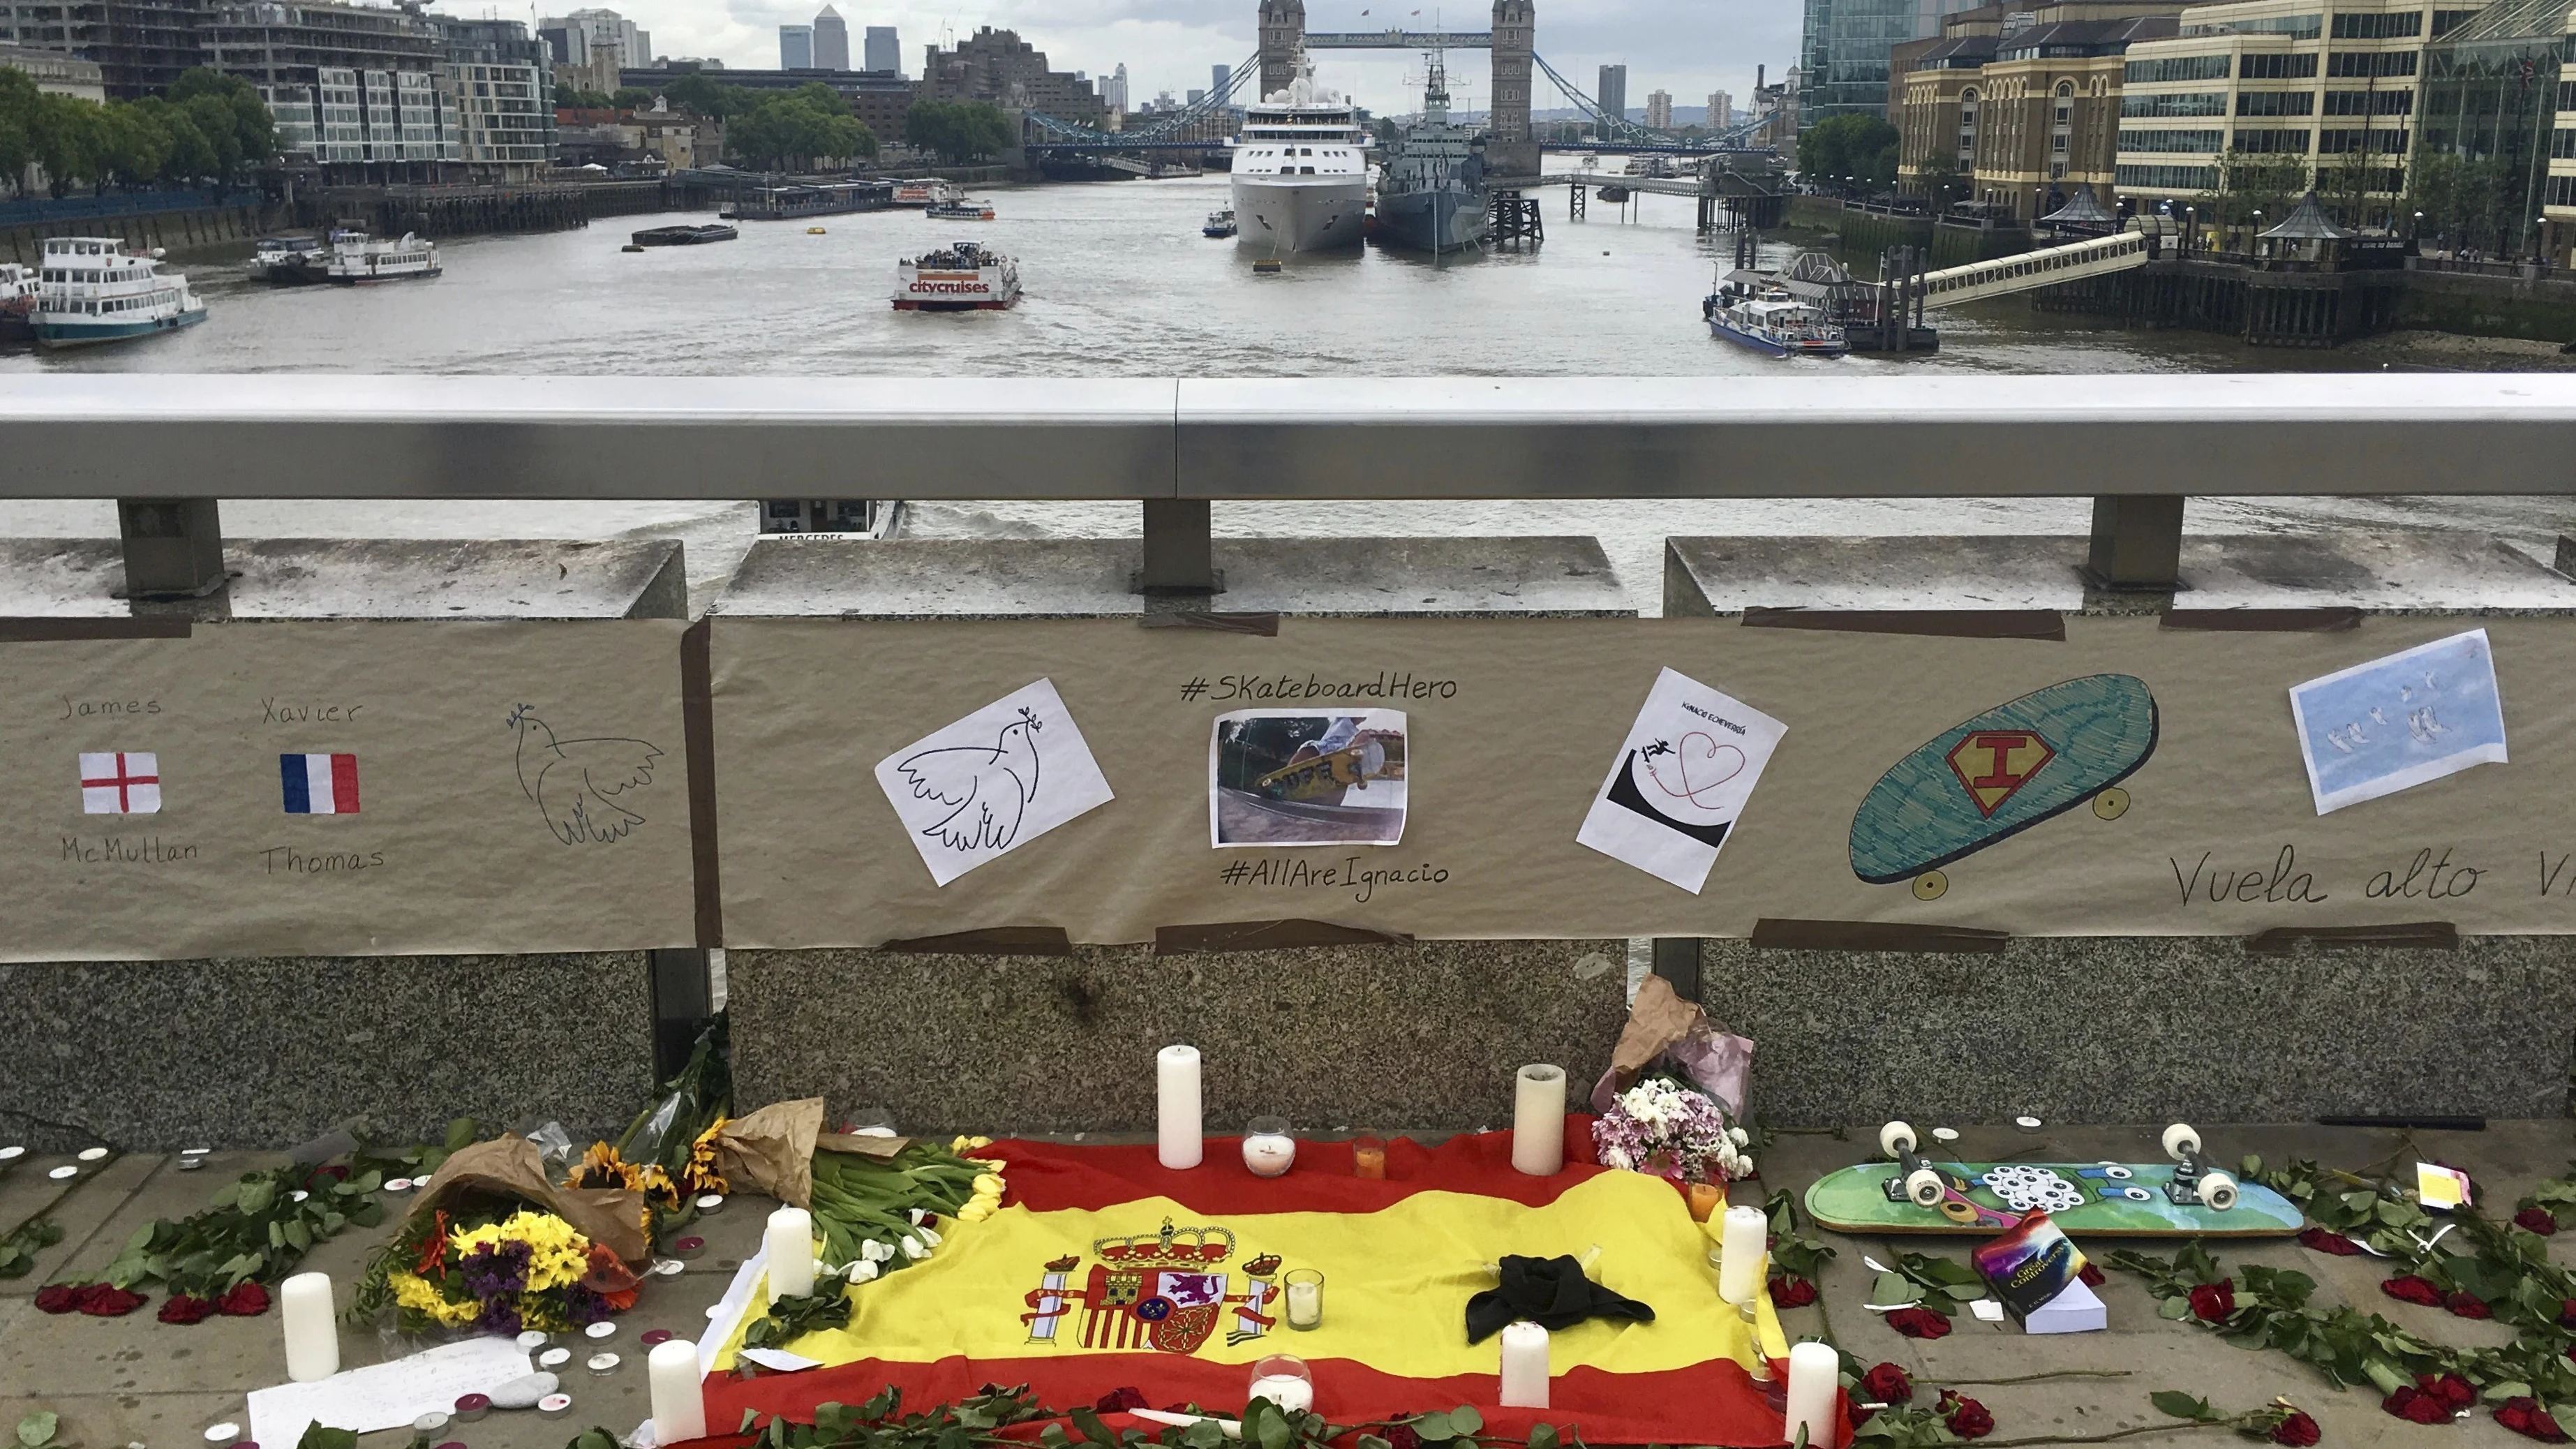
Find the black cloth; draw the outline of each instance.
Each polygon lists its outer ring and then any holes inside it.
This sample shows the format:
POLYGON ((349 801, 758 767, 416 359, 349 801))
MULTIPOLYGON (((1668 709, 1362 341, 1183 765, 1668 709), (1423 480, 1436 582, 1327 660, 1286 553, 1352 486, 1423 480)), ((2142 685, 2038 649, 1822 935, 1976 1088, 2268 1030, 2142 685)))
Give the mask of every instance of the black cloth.
POLYGON ((1545 1259, 1513 1255, 1500 1259, 1500 1286, 1474 1294, 1466 1305, 1465 1320, 1468 1343, 1479 1343, 1513 1322, 1527 1319, 1553 1332, 1596 1318, 1652 1322, 1656 1315, 1650 1306, 1614 1292, 1589 1279, 1573 1255, 1545 1259))

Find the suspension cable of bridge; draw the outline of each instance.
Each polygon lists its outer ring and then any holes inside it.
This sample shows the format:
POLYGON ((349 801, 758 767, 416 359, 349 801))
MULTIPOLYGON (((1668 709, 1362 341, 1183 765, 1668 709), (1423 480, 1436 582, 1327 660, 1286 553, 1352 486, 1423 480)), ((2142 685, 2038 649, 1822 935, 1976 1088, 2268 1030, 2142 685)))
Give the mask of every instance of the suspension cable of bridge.
POLYGON ((1593 122, 1600 141, 1635 144, 1659 150, 1684 151, 1713 151, 1741 149, 1769 117, 1755 118, 1703 137, 1688 137, 1675 132, 1650 128, 1628 120, 1625 116, 1612 116, 1601 104, 1552 67, 1542 56, 1531 56, 1537 67, 1582 114, 1593 122))
POLYGON ((1043 138, 1030 141, 1027 149, 1060 150, 1111 150, 1185 146, 1218 147, 1225 139, 1193 134, 1194 129, 1211 117, 1226 114, 1235 95, 1248 84, 1257 85, 1259 53, 1231 70, 1223 89, 1216 90, 1145 128, 1108 132, 1036 111, 1025 112, 1027 125, 1043 138))

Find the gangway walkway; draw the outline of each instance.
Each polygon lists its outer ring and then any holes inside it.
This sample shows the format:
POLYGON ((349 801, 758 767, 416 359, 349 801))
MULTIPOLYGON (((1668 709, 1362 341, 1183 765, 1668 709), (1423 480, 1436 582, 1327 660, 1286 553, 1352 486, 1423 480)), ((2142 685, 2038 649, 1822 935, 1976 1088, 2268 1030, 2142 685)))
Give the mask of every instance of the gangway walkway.
POLYGON ((2150 260, 2151 238, 2140 231, 2117 234, 1924 273, 1921 280, 1923 307, 1942 307, 2134 269, 2150 260))

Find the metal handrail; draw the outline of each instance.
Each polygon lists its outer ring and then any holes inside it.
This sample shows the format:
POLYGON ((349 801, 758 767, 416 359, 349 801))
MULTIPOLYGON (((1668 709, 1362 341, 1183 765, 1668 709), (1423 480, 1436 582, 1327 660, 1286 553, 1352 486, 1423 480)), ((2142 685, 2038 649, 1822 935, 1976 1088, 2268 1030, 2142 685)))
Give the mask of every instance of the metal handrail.
POLYGON ((898 379, 39 374, 0 377, 0 497, 614 498, 1214 499, 1996 497, 2159 495, 2568 494, 2576 489, 2576 376, 2514 374, 2312 376, 1171 379, 898 379))

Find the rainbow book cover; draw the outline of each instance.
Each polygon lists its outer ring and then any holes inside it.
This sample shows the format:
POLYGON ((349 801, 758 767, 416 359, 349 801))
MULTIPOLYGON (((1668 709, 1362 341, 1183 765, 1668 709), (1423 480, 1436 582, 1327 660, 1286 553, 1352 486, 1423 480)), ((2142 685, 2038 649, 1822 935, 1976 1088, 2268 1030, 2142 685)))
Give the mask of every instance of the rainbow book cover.
POLYGON ((2033 1212, 2013 1229, 1972 1249, 1972 1263, 2016 1321, 2021 1322, 2062 1293, 2080 1274, 2086 1259, 2044 1212, 2033 1212))

